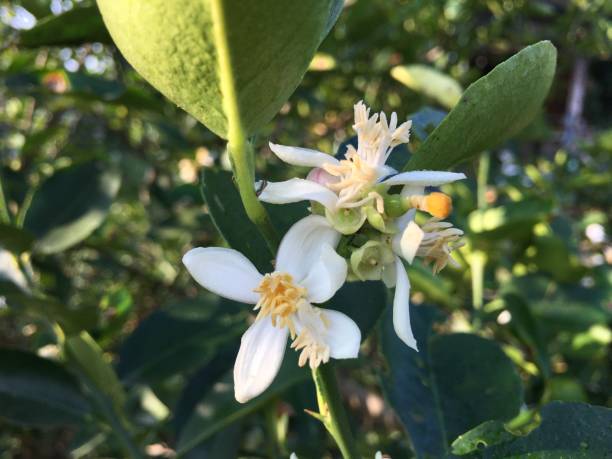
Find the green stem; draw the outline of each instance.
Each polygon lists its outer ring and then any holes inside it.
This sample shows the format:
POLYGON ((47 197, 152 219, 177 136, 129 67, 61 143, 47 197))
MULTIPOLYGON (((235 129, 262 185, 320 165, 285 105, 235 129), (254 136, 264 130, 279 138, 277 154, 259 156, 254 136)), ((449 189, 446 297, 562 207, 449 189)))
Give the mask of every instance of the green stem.
POLYGON ((24 224, 26 215, 29 209, 36 190, 34 186, 33 186, 28 189, 15 219, 15 224, 18 228, 22 228, 24 224))
POLYGON ((483 152, 480 156, 478 168, 477 183, 477 205, 478 209, 483 209, 487 207, 486 198, 486 192, 488 177, 490 166, 490 156, 489 152, 483 152))
POLYGON ((4 193, 2 181, 2 177, 0 175, 0 222, 7 224, 11 224, 11 219, 4 193))
POLYGON ((314 416, 322 422, 337 444, 341 452, 344 459, 355 459, 359 458, 354 439, 349 424, 347 415, 342 403, 334 370, 331 362, 320 366, 312 371, 313 379, 315 383, 319 408, 319 414, 314 416))
POLYGON ((271 251, 275 254, 279 241, 275 229, 266 211, 255 192, 255 176, 253 151, 247 140, 240 113, 230 50, 227 38, 226 21, 226 12, 222 1, 216 0, 211 2, 211 12, 214 26, 213 32, 218 51, 218 60, 221 92, 223 96, 223 107, 227 120, 228 151, 231 159, 235 179, 244 207, 249 218, 258 228, 264 237, 271 251))

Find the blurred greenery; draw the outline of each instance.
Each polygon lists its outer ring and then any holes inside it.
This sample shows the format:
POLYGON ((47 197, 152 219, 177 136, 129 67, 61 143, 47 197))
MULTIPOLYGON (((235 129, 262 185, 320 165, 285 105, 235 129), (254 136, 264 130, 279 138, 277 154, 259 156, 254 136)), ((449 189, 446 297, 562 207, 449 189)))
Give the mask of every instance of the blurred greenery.
MULTIPOLYGON (((424 346, 418 354, 402 345, 392 331, 388 294, 379 282, 347 284, 330 305, 355 317, 364 338, 360 358, 340 366, 340 385, 363 458, 379 450, 394 458, 464 457, 605 457, 611 446, 612 247, 610 240, 612 129, 612 5, 604 0, 441 0, 349 0, 313 58, 303 79, 287 102, 271 101, 265 125, 252 137, 258 178, 282 179, 305 171, 288 169, 268 150, 268 140, 335 153, 352 137, 352 105, 361 98, 371 107, 414 119, 410 151, 399 149, 390 157, 395 167, 455 167, 469 178, 442 189, 453 197, 453 223, 466 232, 466 243, 456 256, 460 267, 434 275, 418 262, 410 268, 414 329, 424 346), (552 48, 547 39, 558 49, 553 84, 542 110, 538 110, 555 63, 552 48)), ((300 458, 339 457, 333 442, 304 410, 317 409, 314 388, 289 352, 278 379, 266 393, 243 406, 233 401, 230 370, 249 314, 247 308, 203 292, 190 278, 179 260, 191 246, 229 245, 244 252, 263 270, 273 258, 244 212, 231 177, 225 142, 150 86, 122 57, 107 33, 93 0, 14 0, 0 4, 0 202, 6 202, 6 212, 0 212, 0 458, 171 457, 178 450, 184 458, 287 457, 294 450, 300 458)), ((281 234, 307 211, 305 204, 268 207, 281 234)), ((287 96, 299 79, 298 58, 294 76, 277 82, 287 96)))

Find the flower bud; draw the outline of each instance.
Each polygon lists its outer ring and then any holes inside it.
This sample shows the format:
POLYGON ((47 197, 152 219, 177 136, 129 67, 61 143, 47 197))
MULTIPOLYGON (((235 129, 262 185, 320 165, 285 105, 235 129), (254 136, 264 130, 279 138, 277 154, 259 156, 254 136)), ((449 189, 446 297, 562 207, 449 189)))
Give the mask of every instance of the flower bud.
POLYGON ((338 177, 334 176, 328 172, 321 168, 317 167, 311 170, 307 175, 306 179, 325 186, 338 181, 338 177))

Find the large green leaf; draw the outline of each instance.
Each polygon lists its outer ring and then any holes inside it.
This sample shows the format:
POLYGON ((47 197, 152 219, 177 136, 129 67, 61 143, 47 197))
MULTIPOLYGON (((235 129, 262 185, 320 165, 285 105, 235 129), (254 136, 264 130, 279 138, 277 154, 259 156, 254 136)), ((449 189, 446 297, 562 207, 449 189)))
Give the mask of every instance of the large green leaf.
POLYGON ((496 419, 508 419, 516 415, 522 402, 522 390, 520 378, 512 363, 495 342, 470 334, 435 335, 432 330, 433 324, 441 319, 435 309, 424 306, 412 307, 411 317, 420 351, 413 351, 397 338, 393 329, 391 309, 386 314, 381 335, 382 348, 389 365, 389 371, 382 376, 384 390, 396 412, 409 433, 418 457, 442 457, 450 452, 449 445, 459 435, 487 420, 496 419))
POLYGON ((120 185, 120 173, 100 162, 90 162, 59 170, 37 190, 25 220, 24 227, 36 236, 34 250, 46 254, 55 253, 66 249, 78 243, 87 237, 102 224, 117 193, 120 185))
POLYGON ((575 459, 602 459, 608 457, 612 451, 612 409, 580 403, 552 402, 544 407, 541 413, 542 421, 539 427, 526 436, 517 438, 513 441, 485 449, 483 453, 484 458, 489 459, 532 457, 544 459, 570 458, 575 459))
POLYGON ((336 20, 342 5, 341 0, 305 0, 297 2, 278 2, 274 0, 175 0, 170 2, 165 0, 97 0, 105 22, 115 42, 125 57, 143 77, 170 99, 195 117, 220 136, 227 137, 229 119, 248 133, 254 133, 274 116, 298 85, 320 43, 336 20))
POLYGON ((270 272, 272 268, 271 262, 273 258, 263 238, 257 228, 249 219, 243 206, 239 193, 235 186, 230 173, 225 171, 210 169, 204 169, 202 176, 202 193, 208 206, 208 210, 216 227, 229 245, 243 254, 262 272, 270 272))
POLYGON ((59 364, 26 352, 16 350, 0 349, 0 417, 19 424, 47 426, 53 425, 76 424, 83 421, 89 412, 89 406, 74 378, 59 364))
POLYGON ((433 169, 444 170, 470 158, 480 152, 493 147, 518 132, 530 122, 538 112, 548 92, 554 76, 556 64, 556 49, 549 41, 543 41, 526 48, 494 68, 491 72, 474 83, 467 89, 455 107, 438 127, 427 139, 407 164, 407 169, 433 169))
POLYGON ((310 372, 297 366, 297 353, 288 349, 278 374, 272 384, 264 393, 244 404, 238 403, 234 397, 233 382, 229 374, 222 383, 216 384, 206 397, 196 406, 191 417, 187 422, 180 434, 178 441, 178 453, 182 454, 190 450, 222 429, 257 410, 292 386, 304 381, 310 377, 310 372))
POLYGON ((118 379, 116 374, 109 362, 106 361, 102 350, 93 338, 86 332, 79 333, 81 334, 68 337, 65 342, 65 349, 70 359, 75 362, 78 367, 98 390, 108 396, 115 406, 120 410, 124 404, 126 399, 126 395, 121 384, 118 379))
POLYGON ((24 31, 20 34, 19 45, 23 47, 58 46, 76 46, 93 42, 110 43, 112 42, 96 6, 86 6, 72 9, 58 16, 51 15, 39 21, 32 29, 24 31))
POLYGON ((247 307, 225 300, 216 301, 212 300, 198 300, 176 304, 153 313, 139 324, 138 328, 127 338, 120 350, 117 371, 121 379, 126 383, 159 381, 170 376, 194 369, 202 365, 217 351, 219 346, 225 343, 238 341, 247 324, 246 319, 247 307))

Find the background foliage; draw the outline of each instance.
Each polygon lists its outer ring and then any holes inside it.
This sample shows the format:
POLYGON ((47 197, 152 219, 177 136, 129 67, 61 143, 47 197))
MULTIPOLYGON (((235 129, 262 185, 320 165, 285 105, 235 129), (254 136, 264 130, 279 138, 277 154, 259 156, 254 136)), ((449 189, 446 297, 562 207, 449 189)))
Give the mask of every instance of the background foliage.
MULTIPOLYGON (((292 175, 268 150, 267 140, 335 152, 351 135, 352 105, 361 98, 376 110, 395 111, 414 120, 411 164, 419 168, 445 151, 440 168, 472 155, 472 159, 456 166, 470 178, 446 189, 455 199, 454 223, 467 232, 467 245, 458 256, 462 268, 433 277, 423 265, 411 267, 413 318, 421 353, 405 348, 392 332, 387 294, 379 283, 348 284, 329 306, 354 315, 366 338, 359 361, 341 367, 341 385, 364 458, 379 449, 395 458, 460 456, 493 458, 516 457, 535 451, 546 457, 601 457, 612 445, 610 346, 612 259, 609 230, 612 79, 610 6, 603 1, 420 1, 360 0, 347 3, 294 94, 254 138, 258 176, 274 179, 292 175), (518 72, 505 75, 484 97, 487 79, 470 88, 452 116, 457 121, 442 147, 431 133, 467 87, 520 50, 540 40, 550 40, 559 50, 554 83, 543 109, 527 127, 521 125, 544 95, 518 72), (477 93, 482 112, 465 106, 468 94, 477 93), (505 88, 520 87, 519 97, 502 97, 505 88)), ((228 243, 248 255, 263 269, 271 257, 243 210, 231 178, 224 142, 145 83, 115 49, 93 2, 25 0, 0 5, 2 44, 0 59, 0 178, 8 210, 0 216, 0 458, 171 456, 175 450, 185 457, 283 457, 295 450, 300 457, 337 457, 321 426, 302 411, 317 406, 308 372, 298 371, 290 352, 275 384, 260 397, 242 406, 233 401, 230 370, 249 313, 246 308, 202 292, 180 265, 181 255, 192 246, 228 243)), ((275 225, 284 230, 306 211, 303 205, 270 208, 275 225)), ((546 57, 536 56, 535 67, 546 57)))

